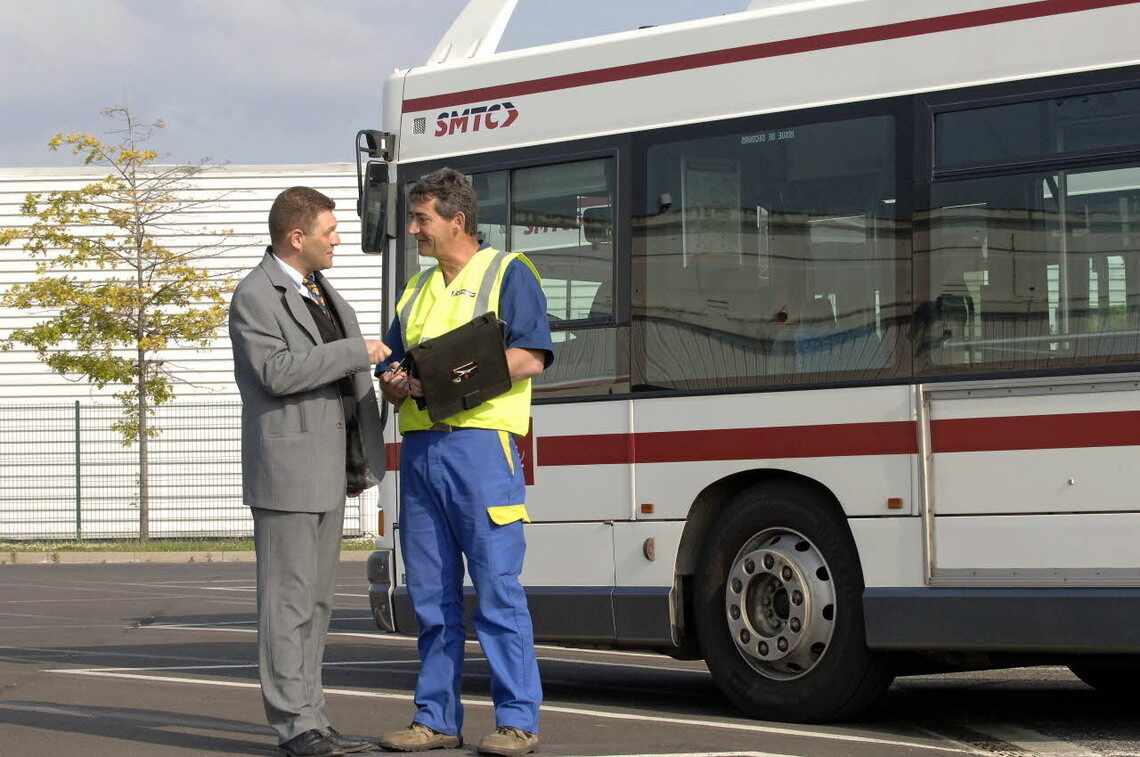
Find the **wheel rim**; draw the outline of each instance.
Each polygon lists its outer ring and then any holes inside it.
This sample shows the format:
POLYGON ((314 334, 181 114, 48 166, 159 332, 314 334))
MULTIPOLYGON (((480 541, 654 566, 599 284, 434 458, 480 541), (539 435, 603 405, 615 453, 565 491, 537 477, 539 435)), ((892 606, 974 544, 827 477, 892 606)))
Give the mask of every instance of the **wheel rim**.
POLYGON ((797 678, 811 671, 825 655, 833 635, 835 616, 835 593, 830 571, 819 549, 803 535, 788 529, 775 528, 760 532, 744 544, 731 565, 726 581, 725 608, 729 631, 738 650, 748 664, 764 676, 780 680, 797 678))

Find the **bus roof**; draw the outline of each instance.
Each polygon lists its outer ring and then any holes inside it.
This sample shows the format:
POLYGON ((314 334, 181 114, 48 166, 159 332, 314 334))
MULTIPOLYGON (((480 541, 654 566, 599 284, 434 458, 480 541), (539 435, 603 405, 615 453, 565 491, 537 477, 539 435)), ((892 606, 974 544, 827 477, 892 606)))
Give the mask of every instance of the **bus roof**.
MULTIPOLYGON (((1132 32, 1140 23, 1140 0, 941 0, 937 3, 917 3, 912 0, 801 0, 772 3, 761 0, 739 13, 500 53, 481 41, 472 55, 398 73, 389 81, 384 124, 399 127, 399 160, 428 159, 712 120, 1098 68, 1140 63, 1132 32)), ((501 28, 515 0, 474 0, 464 12, 479 4, 486 29, 501 28)))

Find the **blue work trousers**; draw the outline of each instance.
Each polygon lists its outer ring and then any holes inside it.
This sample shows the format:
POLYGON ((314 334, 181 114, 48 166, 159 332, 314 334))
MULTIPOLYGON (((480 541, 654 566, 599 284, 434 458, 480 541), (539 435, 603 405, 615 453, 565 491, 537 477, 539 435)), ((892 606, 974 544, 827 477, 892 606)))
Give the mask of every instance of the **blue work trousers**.
POLYGON ((463 597, 464 558, 479 601, 472 623, 490 668, 496 726, 511 726, 537 734, 538 713, 542 695, 528 606, 520 580, 525 550, 522 520, 499 526, 489 517, 488 508, 524 504, 525 485, 517 450, 509 435, 493 430, 466 428, 452 431, 417 431, 404 436, 401 453, 400 539, 409 593, 419 625, 418 652, 422 664, 415 691, 416 714, 414 720, 442 733, 460 735, 463 723, 461 684, 465 636, 463 597))

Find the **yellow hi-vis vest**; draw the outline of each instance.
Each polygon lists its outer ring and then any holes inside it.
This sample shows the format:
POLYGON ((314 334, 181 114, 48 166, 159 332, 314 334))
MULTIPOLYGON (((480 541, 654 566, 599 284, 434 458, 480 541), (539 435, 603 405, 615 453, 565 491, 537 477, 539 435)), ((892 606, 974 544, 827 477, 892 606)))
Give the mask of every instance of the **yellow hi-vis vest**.
MULTIPOLYGON (((517 258, 525 262, 538 279, 537 270, 525 256, 488 247, 477 252, 449 284, 445 284, 439 265, 417 273, 408 283, 397 305, 404 345, 408 347, 456 328, 487 312, 498 311, 502 281, 509 262, 517 258)), ((514 382, 508 391, 469 410, 462 411, 442 420, 450 426, 500 430, 523 436, 529 428, 532 381, 528 378, 514 382)), ((408 396, 399 407, 400 433, 430 429, 433 424, 426 410, 420 410, 412 398, 408 396)))

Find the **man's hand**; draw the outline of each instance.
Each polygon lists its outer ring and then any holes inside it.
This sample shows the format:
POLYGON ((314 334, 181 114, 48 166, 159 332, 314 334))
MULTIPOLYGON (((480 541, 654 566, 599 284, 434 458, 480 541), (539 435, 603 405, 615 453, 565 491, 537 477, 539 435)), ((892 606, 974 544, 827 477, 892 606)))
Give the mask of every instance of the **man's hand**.
POLYGON ((417 379, 411 378, 398 361, 394 362, 388 369, 379 376, 382 394, 388 401, 398 405, 409 395, 422 396, 423 392, 422 383, 417 379))
POLYGON ((364 339, 369 361, 373 365, 381 362, 391 355, 391 349, 380 340, 364 339))

